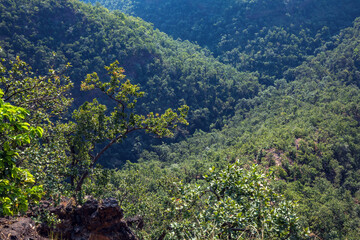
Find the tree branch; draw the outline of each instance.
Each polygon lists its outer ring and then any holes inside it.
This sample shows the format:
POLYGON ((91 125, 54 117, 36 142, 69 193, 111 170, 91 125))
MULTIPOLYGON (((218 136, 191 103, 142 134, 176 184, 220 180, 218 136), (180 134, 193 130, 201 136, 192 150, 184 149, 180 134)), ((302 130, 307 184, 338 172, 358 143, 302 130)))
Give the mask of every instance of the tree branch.
POLYGON ((121 105, 123 114, 125 110, 125 108, 124 103, 121 101, 115 98, 111 95, 105 94, 110 97, 110 99, 114 100, 116 102, 121 105))
POLYGON ((108 149, 115 143, 120 139, 124 137, 128 134, 136 130, 142 129, 144 128, 131 128, 133 129, 128 129, 124 134, 120 134, 114 138, 102 149, 94 156, 95 155, 90 154, 90 156, 92 159, 91 163, 88 170, 87 170, 84 172, 79 180, 75 189, 75 192, 79 192, 81 189, 84 182, 84 181, 89 174, 89 169, 90 169, 94 167, 95 164, 104 152, 108 149))

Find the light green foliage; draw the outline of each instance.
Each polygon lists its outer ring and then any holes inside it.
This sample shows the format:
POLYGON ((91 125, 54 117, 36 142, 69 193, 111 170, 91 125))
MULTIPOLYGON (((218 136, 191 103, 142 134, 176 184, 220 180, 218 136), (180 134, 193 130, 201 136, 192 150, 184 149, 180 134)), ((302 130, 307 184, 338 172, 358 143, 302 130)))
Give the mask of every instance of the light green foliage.
POLYGON ((41 124, 47 124, 55 116, 59 117, 62 113, 66 112, 72 101, 72 99, 68 97, 68 91, 72 88, 73 84, 68 77, 63 75, 63 73, 70 65, 68 64, 63 70, 58 70, 50 69, 47 75, 43 76, 35 76, 31 68, 17 56, 15 61, 9 60, 1 59, 0 68, 0 86, 4 92, 4 101, 10 102, 16 106, 23 107, 30 111, 30 122, 38 125, 41 124))
POLYGON ((109 112, 106 106, 101 104, 95 99, 91 103, 85 102, 79 109, 74 111, 73 116, 76 123, 74 126, 74 133, 71 140, 72 152, 71 168, 73 172, 71 178, 71 183, 75 188, 75 192, 80 192, 84 181, 101 156, 114 144, 123 141, 131 132, 139 130, 144 130, 148 133, 152 133, 159 137, 169 137, 173 136, 172 130, 175 130, 179 124, 189 124, 185 119, 189 108, 185 105, 179 108, 177 113, 170 109, 166 110, 164 114, 160 114, 151 112, 145 116, 135 113, 134 108, 138 98, 142 97, 144 94, 137 85, 131 84, 129 80, 125 80, 124 70, 118 66, 118 61, 105 68, 110 76, 109 82, 101 82, 98 77, 97 73, 89 74, 81 86, 83 90, 91 90, 95 88, 100 90, 114 101, 114 108, 109 112))
POLYGON ((215 171, 215 168, 210 169, 209 175, 205 175, 205 184, 196 184, 184 185, 180 183, 178 187, 178 195, 173 199, 175 208, 168 210, 175 212, 175 220, 171 225, 171 230, 170 239, 272 239, 300 239, 306 231, 301 229, 299 222, 294 210, 296 206, 294 203, 285 200, 284 197, 276 193, 272 187, 271 182, 273 178, 271 174, 266 174, 256 166, 253 166, 248 169, 242 168, 238 162, 230 165, 225 169, 220 171, 215 171))
MULTIPOLYGON (((110 77, 110 82, 101 83, 96 73, 89 74, 82 84, 82 90, 88 90, 96 88, 99 89, 115 101, 117 105, 113 110, 109 119, 104 118, 105 124, 108 120, 107 129, 113 130, 113 133, 109 133, 112 137, 120 134, 124 135, 138 129, 145 129, 146 132, 155 134, 160 137, 171 137, 173 134, 170 129, 176 129, 178 123, 181 124, 188 124, 185 118, 188 112, 188 107, 184 105, 178 109, 179 115, 170 109, 166 110, 164 114, 160 115, 156 113, 151 112, 145 116, 133 113, 128 111, 134 108, 139 98, 144 96, 144 92, 139 91, 141 87, 130 83, 130 80, 125 80, 124 70, 118 66, 118 62, 116 61, 106 68, 110 77), (113 129, 111 129, 111 124, 115 124, 113 129)), ((77 118, 75 113, 75 118, 77 118)))
MULTIPOLYGON (((47 195, 53 197, 61 192, 65 193, 66 184, 62 183, 63 177, 69 171, 66 167, 67 162, 66 153, 68 146, 65 137, 69 132, 69 124, 63 124, 64 116, 72 102, 69 92, 73 85, 69 78, 63 74, 70 67, 70 63, 60 69, 50 69, 46 75, 40 76, 33 73, 31 67, 17 56, 14 60, 1 59, 0 68, 0 87, 4 93, 3 100, 18 107, 22 107, 28 110, 25 120, 35 127, 41 127, 44 131, 42 141, 33 141, 32 144, 25 147, 19 153, 17 165, 22 166, 30 170, 37 182, 43 184, 47 195)), ((54 57, 57 54, 53 53, 54 57)))
POLYGON ((0 177, 0 216, 4 216, 17 214, 19 212, 24 213, 28 208, 29 202, 38 202, 43 194, 42 186, 34 186, 35 180, 28 170, 18 167, 16 159, 22 146, 30 144, 31 141, 37 137, 41 137, 43 130, 39 127, 33 127, 24 120, 29 113, 27 110, 4 102, 3 98, 4 94, 0 88, 0 177))

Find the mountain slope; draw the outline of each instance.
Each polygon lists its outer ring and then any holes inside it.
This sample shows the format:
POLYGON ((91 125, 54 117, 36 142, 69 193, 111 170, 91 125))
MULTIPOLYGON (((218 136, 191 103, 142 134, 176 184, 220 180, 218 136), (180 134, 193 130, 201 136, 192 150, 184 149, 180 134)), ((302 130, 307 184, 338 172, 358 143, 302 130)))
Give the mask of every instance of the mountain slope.
POLYGON ((59 66, 69 61, 73 66, 70 76, 77 85, 87 74, 95 71, 104 75, 103 66, 111 63, 117 59, 124 68, 128 77, 141 84, 142 88, 148 93, 142 104, 142 108, 148 109, 150 104, 160 111, 172 106, 178 106, 180 101, 190 105, 192 113, 193 121, 197 127, 207 128, 206 126, 219 120, 217 116, 227 115, 232 112, 236 98, 246 98, 254 96, 260 87, 255 75, 240 73, 233 68, 220 63, 208 53, 196 45, 186 42, 174 41, 166 35, 152 28, 151 24, 118 12, 111 13, 103 7, 94 7, 75 1, 56 1, 52 0, 42 1, 38 0, 32 1, 1 1, 0 12, 2 21, 0 32, 0 45, 4 48, 3 56, 10 58, 19 55, 38 71, 43 72, 51 65, 59 66))
POLYGON ((360 161, 360 104, 359 74, 360 66, 359 50, 360 46, 360 19, 357 19, 352 27, 344 30, 337 37, 330 50, 323 47, 323 51, 300 66, 287 72, 288 82, 283 79, 276 81, 274 86, 263 91, 254 99, 239 101, 236 114, 221 131, 216 130, 209 133, 198 132, 186 141, 170 145, 159 145, 154 152, 143 152, 141 162, 160 161, 189 182, 206 173, 211 166, 223 167, 237 159, 246 164, 256 163, 266 168, 273 169, 278 177, 277 187, 290 198, 299 201, 298 211, 313 233, 323 239, 356 239, 360 228, 360 161))
MULTIPOLYGON (((162 112, 171 107, 175 108, 183 104, 188 104, 190 108, 189 119, 190 125, 188 129, 191 133, 198 128, 208 131, 211 127, 220 127, 224 118, 233 114, 237 99, 254 97, 262 87, 258 82, 257 74, 239 72, 233 67, 220 63, 207 51, 194 44, 173 40, 165 34, 153 29, 152 25, 141 20, 118 12, 111 12, 100 6, 95 7, 73 0, 50 0, 16 1, 6 0, 0 2, 0 45, 3 49, 1 57, 12 59, 17 55, 30 64, 37 73, 46 73, 51 66, 58 68, 69 62, 73 65, 68 74, 75 84, 73 95, 75 99, 75 107, 80 105, 83 101, 98 96, 97 94, 89 96, 79 90, 80 83, 88 73, 95 71, 102 77, 106 76, 104 66, 118 60, 126 72, 127 77, 140 86, 147 94, 138 104, 137 111, 141 113, 151 111, 162 112)), ((145 139, 140 138, 141 146, 133 140, 116 154, 114 161, 123 162, 128 159, 136 160, 136 154, 142 149, 147 148, 149 143, 144 143, 145 139)))
POLYGON ((266 84, 272 84, 277 78, 281 78, 284 71, 289 68, 298 66, 305 60, 307 56, 316 54, 316 49, 331 40, 332 35, 338 34, 340 29, 350 26, 352 21, 359 16, 360 2, 349 0, 342 1, 330 0, 291 0, 287 1, 279 0, 255 0, 251 1, 243 0, 232 0, 228 1, 214 0, 185 1, 169 0, 150 1, 144 0, 131 1, 127 0, 120 1, 114 0, 83 0, 86 2, 99 3, 112 10, 117 9, 128 12, 145 20, 153 23, 155 27, 174 37, 193 41, 204 47, 208 47, 222 62, 229 63, 241 71, 258 71, 262 82, 266 84))

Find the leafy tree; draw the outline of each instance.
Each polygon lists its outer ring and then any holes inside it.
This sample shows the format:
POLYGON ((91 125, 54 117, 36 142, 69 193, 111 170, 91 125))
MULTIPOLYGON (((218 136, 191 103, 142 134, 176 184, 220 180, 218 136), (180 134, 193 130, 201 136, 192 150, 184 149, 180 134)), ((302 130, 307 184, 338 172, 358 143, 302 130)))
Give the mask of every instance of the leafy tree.
POLYGON ((177 128, 178 124, 188 124, 185 118, 189 108, 185 105, 179 108, 177 113, 170 109, 166 110, 164 114, 160 114, 151 112, 146 115, 136 114, 134 109, 138 99, 144 95, 139 86, 131 84, 129 80, 125 80, 124 70, 118 66, 118 62, 116 61, 105 68, 110 76, 110 80, 102 83, 96 73, 89 74, 81 86, 83 90, 87 90, 98 89, 110 98, 114 102, 112 111, 108 111, 106 106, 99 103, 95 98, 92 103, 86 102, 78 110, 74 111, 73 116, 76 123, 73 126, 73 134, 70 141, 71 151, 71 165, 70 167, 73 171, 71 178, 71 183, 74 188, 75 192, 79 193, 86 179, 102 155, 114 144, 122 141, 132 132, 139 130, 145 130, 146 133, 151 133, 159 137, 170 137, 175 134, 171 131, 177 128))
POLYGON ((16 163, 16 159, 19 155, 22 146, 30 144, 31 140, 41 136, 43 131, 40 127, 34 127, 24 121, 29 112, 23 108, 17 107, 5 102, 3 98, 4 94, 0 88, 0 177, 0 216, 12 215, 20 212, 24 213, 27 209, 30 201, 36 202, 40 200, 43 193, 42 186, 34 186, 35 181, 32 175, 28 170, 18 167, 16 163))
POLYGON ((46 75, 37 75, 33 73, 31 67, 17 56, 14 60, 5 59, 1 59, 0 68, 0 87, 3 91, 3 101, 28 110, 25 120, 35 127, 41 127, 43 131, 42 141, 34 141, 23 148, 17 157, 17 165, 27 168, 32 173, 35 180, 43 185, 47 195, 52 196, 60 191, 64 192, 66 184, 62 182, 63 178, 61 176, 65 175, 68 170, 66 167, 66 147, 65 134, 68 134, 69 127, 63 123, 68 109, 72 102, 69 91, 73 85, 69 78, 64 74, 70 66, 70 63, 59 69, 50 69, 46 75))
POLYGON ((239 162, 230 165, 225 169, 217 172, 214 168, 210 169, 209 175, 205 175, 205 184, 184 185, 180 183, 178 187, 178 195, 173 199, 174 203, 174 208, 168 210, 176 216, 175 221, 171 225, 171 238, 182 239, 284 239, 299 239, 305 236, 305 230, 300 227, 299 221, 293 209, 297 206, 293 202, 287 201, 273 189, 270 180, 274 178, 271 173, 266 173, 260 170, 258 166, 254 165, 248 169, 242 168, 239 162))
POLYGON ((69 63, 62 69, 49 69, 48 74, 42 76, 38 76, 33 73, 31 67, 17 56, 15 60, 11 60, 1 59, 3 63, 0 63, 0 86, 3 90, 3 98, 5 102, 9 102, 16 106, 26 108, 30 114, 28 117, 30 122, 38 125, 41 124, 48 124, 55 116, 58 120, 63 113, 67 111, 73 100, 69 96, 69 91, 73 86, 73 84, 68 77, 63 74, 70 65, 69 63))

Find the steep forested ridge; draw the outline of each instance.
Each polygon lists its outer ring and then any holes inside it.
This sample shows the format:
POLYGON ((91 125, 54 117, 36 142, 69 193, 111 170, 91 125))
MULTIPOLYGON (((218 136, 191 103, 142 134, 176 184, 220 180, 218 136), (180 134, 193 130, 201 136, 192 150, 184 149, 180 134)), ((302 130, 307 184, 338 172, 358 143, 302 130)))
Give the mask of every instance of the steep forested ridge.
MULTIPOLYGON (((118 60, 125 70, 125 74, 146 89, 147 95, 142 99, 137 111, 148 112, 150 105, 152 110, 160 113, 170 107, 186 104, 190 105, 190 127, 187 129, 191 132, 198 128, 207 131, 211 126, 219 128, 224 117, 233 113, 237 98, 251 98, 262 88, 258 81, 258 75, 239 72, 232 67, 222 64, 211 56, 210 52, 202 49, 198 46, 187 42, 174 41, 165 34, 153 29, 152 25, 134 17, 127 16, 119 12, 110 13, 107 9, 100 7, 92 7, 76 1, 2 1, 0 5, 2 22, 1 27, 0 45, 3 49, 2 56, 11 59, 18 55, 30 65, 37 73, 45 73, 49 67, 60 68, 69 61, 72 66, 67 73, 75 84, 74 92, 75 106, 79 106, 81 102, 97 95, 88 96, 79 91, 79 85, 86 75, 95 71, 104 76, 105 74, 104 66, 118 60)), ((135 160, 137 152, 149 143, 136 144, 134 139, 130 144, 125 147, 118 156, 119 164, 128 159, 135 160), (133 148, 132 152, 127 150, 133 148)))
MULTIPOLYGON (((27 194, 30 203, 42 195, 54 199, 64 196, 75 197, 80 204, 86 194, 97 198, 116 197, 127 217, 139 216, 145 224, 132 227, 140 239, 357 239, 360 228, 360 21, 360 1, 341 1, 283 0, 222 1, 218 0, 184 1, 167 0, 151 1, 108 0, 99 2, 113 11, 74 0, 5 0, 0 2, 0 57, 5 58, 0 65, 0 116, 5 134, 0 134, 0 172, 12 179, 18 179, 13 187, 27 194), (141 135, 107 149, 106 141, 118 134, 121 143, 130 131, 142 129, 159 136, 172 135, 168 128, 185 122, 185 107, 177 115, 169 109, 164 115, 158 115, 170 107, 174 109, 183 104, 189 105, 188 128, 182 127, 173 140, 152 146, 146 137, 141 135), (34 97, 46 97, 47 92, 54 96, 52 104, 40 104, 37 110, 31 103, 34 97), (12 83, 19 89, 22 97, 12 102, 12 83), (26 175, 20 177, 9 173, 3 162, 26 175), (75 83, 71 94, 75 100, 73 106, 67 90, 72 86, 65 74, 75 83), (162 31, 187 41, 175 40, 153 27, 152 23, 162 31), (18 55, 32 66, 34 74, 19 60, 18 55), (41 140, 32 131, 38 129, 37 135, 42 135, 39 127, 45 128, 41 140), (106 149, 99 161, 95 153, 106 149), (104 166, 121 168, 105 169, 95 163, 102 162, 104 166), (18 109, 18 113, 4 114, 9 109, 18 109), (27 183, 27 172, 26 168, 33 174, 27 183), (124 73, 136 86, 124 80, 124 73), (129 116, 129 122, 123 123, 124 116, 129 116), (73 65, 66 71, 67 61, 73 65), (132 16, 140 16, 151 23, 132 16)), ((9 215, 11 209, 21 212, 28 204, 26 197, 16 199, 20 204, 12 204, 4 193, 9 190, 9 181, 0 181, 0 215, 9 215)), ((44 222, 55 224, 51 216, 46 216, 44 222)))
POLYGON ((331 44, 331 37, 338 33, 340 29, 351 25, 352 21, 357 17, 360 10, 360 2, 350 0, 343 1, 329 0, 291 0, 287 1, 279 0, 232 0, 228 1, 212 0, 189 1, 165 0, 155 1, 139 0, 135 1, 129 0, 118 1, 114 0, 85 0, 85 2, 99 3, 112 10, 118 9, 142 18, 147 21, 153 23, 155 27, 174 37, 196 42, 201 46, 209 48, 222 61, 232 65, 241 71, 256 71, 260 73, 260 78, 263 83, 272 84, 276 78, 281 78, 284 71, 290 67, 298 66, 310 55, 316 54, 316 49, 326 43, 331 44))
POLYGON ((173 40, 164 34, 152 28, 151 24, 119 12, 111 13, 103 7, 91 7, 76 1, 3 1, 0 6, 2 19, 0 43, 4 50, 2 54, 6 57, 13 58, 18 55, 29 63, 33 68, 41 73, 51 66, 58 67, 68 62, 72 64, 69 74, 77 86, 87 74, 95 71, 103 75, 106 71, 102 68, 117 59, 124 68, 128 76, 147 90, 147 96, 143 101, 142 109, 148 109, 150 104, 160 111, 172 106, 180 105, 180 102, 190 104, 192 111, 193 123, 197 124, 196 128, 208 129, 209 124, 221 121, 220 117, 231 113, 235 104, 234 99, 253 97, 261 87, 258 83, 255 75, 237 72, 234 68, 222 64, 214 59, 210 53, 193 44, 173 40))

